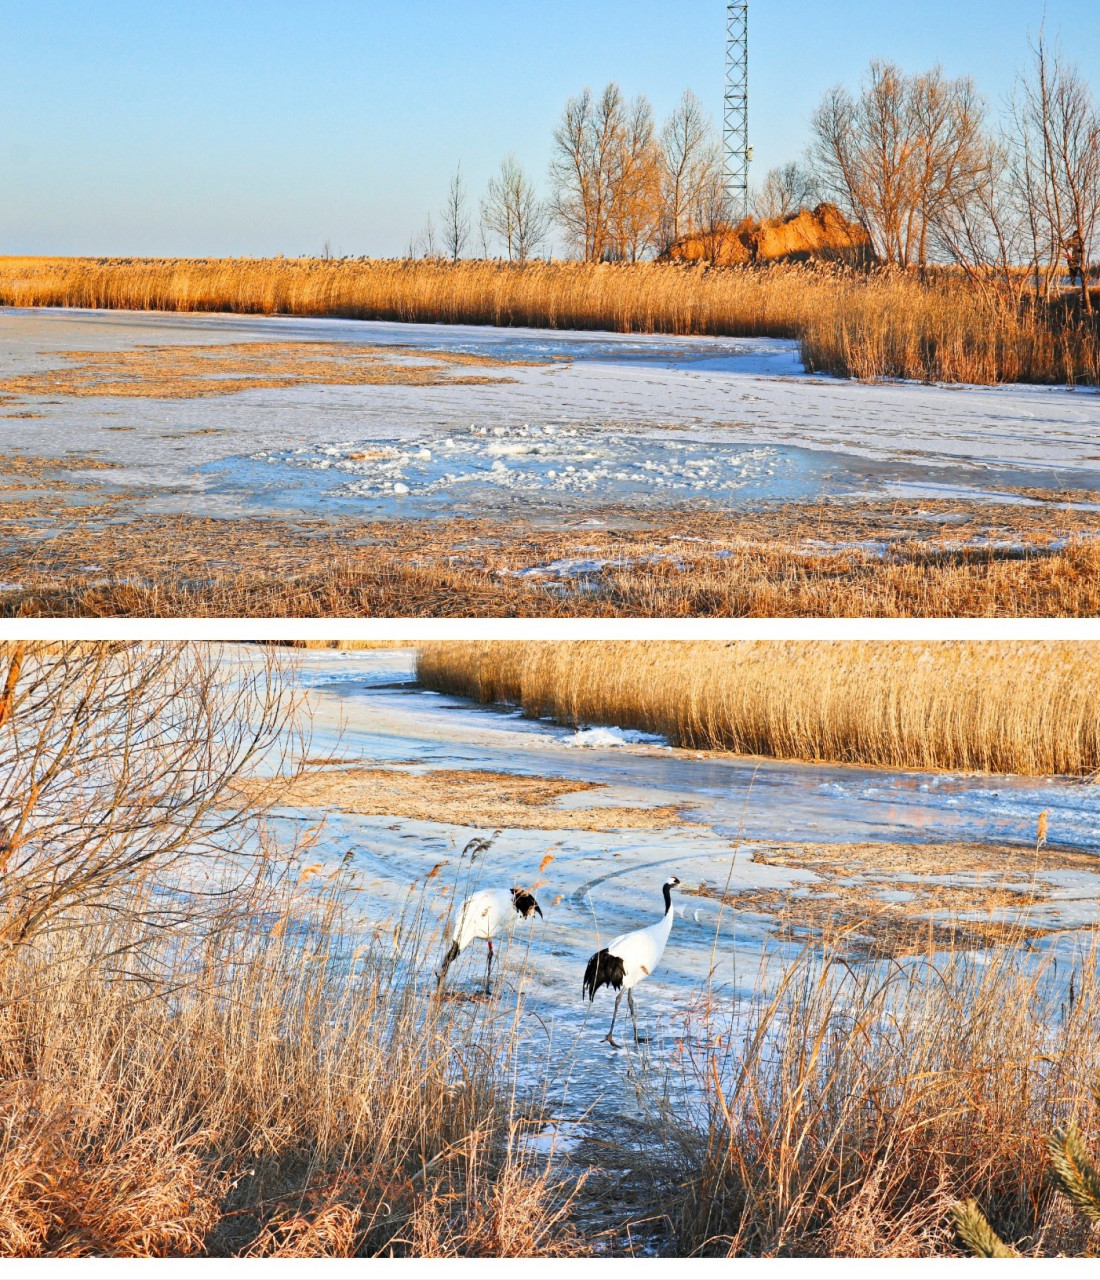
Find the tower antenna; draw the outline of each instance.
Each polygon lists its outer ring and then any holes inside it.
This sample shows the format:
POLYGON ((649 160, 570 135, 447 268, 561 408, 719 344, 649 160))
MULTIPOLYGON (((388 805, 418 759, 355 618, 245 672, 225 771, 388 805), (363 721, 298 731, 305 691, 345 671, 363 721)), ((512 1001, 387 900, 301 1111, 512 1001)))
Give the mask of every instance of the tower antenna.
POLYGON ((726 194, 732 217, 744 217, 748 215, 749 168, 752 158, 752 150, 749 144, 748 91, 749 60, 748 51, 748 2, 727 4, 726 75, 723 121, 726 194))

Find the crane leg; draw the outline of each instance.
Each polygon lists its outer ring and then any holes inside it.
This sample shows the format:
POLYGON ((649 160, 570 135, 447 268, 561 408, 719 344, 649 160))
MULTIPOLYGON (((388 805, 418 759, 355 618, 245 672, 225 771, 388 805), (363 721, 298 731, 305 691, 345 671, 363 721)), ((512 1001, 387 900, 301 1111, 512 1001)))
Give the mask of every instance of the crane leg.
POLYGON ((613 1039, 613 1033, 619 1007, 623 993, 621 989, 616 998, 614 1008, 611 1026, 608 1033, 603 1039, 616 1048, 622 1047, 613 1039))
POLYGON ((640 1044, 648 1041, 648 1037, 641 1037, 638 1032, 634 1002, 633 1000, 632 991, 628 990, 628 1006, 634 1030, 635 1043, 640 1044))
POLYGON ((491 970, 493 962, 493 945, 491 940, 487 940, 488 944, 487 963, 485 986, 485 991, 487 995, 490 993, 490 982, 491 970))

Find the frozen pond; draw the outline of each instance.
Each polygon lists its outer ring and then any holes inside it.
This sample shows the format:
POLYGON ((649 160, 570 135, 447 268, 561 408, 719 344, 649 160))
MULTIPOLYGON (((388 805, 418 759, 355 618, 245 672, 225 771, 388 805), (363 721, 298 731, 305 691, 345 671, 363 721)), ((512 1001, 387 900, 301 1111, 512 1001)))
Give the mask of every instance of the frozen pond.
MULTIPOLYGON (((818 878, 808 870, 754 861, 746 841, 1033 843, 1040 812, 1049 811, 1050 841, 1100 856, 1100 789, 1063 780, 921 774, 707 756, 669 748, 645 736, 604 730, 581 732, 424 691, 415 684, 411 652, 307 653, 301 663, 316 715, 313 755, 367 768, 394 767, 404 771, 482 771, 599 784, 607 790, 560 796, 558 808, 622 805, 649 808, 680 806, 679 820, 660 826, 604 830, 508 828, 475 862, 459 856, 469 840, 492 830, 443 821, 285 809, 280 820, 304 825, 326 817, 320 857, 333 866, 349 858, 363 885, 362 927, 367 933, 392 920, 415 899, 432 867, 443 864, 428 890, 429 914, 443 923, 452 899, 476 887, 535 886, 545 919, 518 927, 499 974, 505 993, 523 989, 531 1053, 551 1051, 576 1068, 574 1102, 608 1081, 600 1064, 615 1059, 624 1071, 665 1064, 697 994, 712 980, 732 1015, 759 989, 761 964, 774 967, 792 953, 775 940, 772 917, 759 910, 740 912, 689 892, 705 882, 720 888, 813 892, 818 878), (588 956, 617 934, 650 923, 661 914, 660 885, 671 873, 679 877, 675 925, 660 969, 638 991, 639 1015, 655 1038, 648 1056, 603 1045, 612 1002, 604 990, 592 1008, 581 997, 581 979, 588 956), (554 859, 540 875, 539 865, 548 853, 554 859)), ((1080 869, 1044 874, 1053 889, 1038 914, 1063 928, 1042 943, 1071 955, 1081 935, 1073 931, 1100 915, 1100 862, 1096 873, 1080 869)), ((457 992, 475 993, 484 970, 484 947, 477 943, 454 965, 449 982, 457 992)), ((443 948, 442 933, 430 942, 425 960, 434 964, 443 948)), ((943 882, 964 882, 946 867, 943 882)))
POLYGON ((834 496, 1003 498, 1004 488, 1100 489, 1100 396, 1095 391, 1029 387, 928 387, 911 384, 859 384, 805 374, 794 342, 766 339, 682 338, 264 317, 9 309, 0 311, 0 379, 68 367, 63 352, 127 352, 146 346, 321 343, 400 349, 404 359, 437 352, 462 353, 504 362, 475 370, 490 379, 480 385, 306 385, 260 388, 198 399, 123 396, 21 395, 0 405, 2 448, 51 458, 74 453, 117 464, 116 469, 82 474, 82 481, 110 490, 142 490, 147 509, 230 515, 257 511, 406 518, 452 514, 551 515, 619 504, 635 509, 686 504, 724 508, 834 496))

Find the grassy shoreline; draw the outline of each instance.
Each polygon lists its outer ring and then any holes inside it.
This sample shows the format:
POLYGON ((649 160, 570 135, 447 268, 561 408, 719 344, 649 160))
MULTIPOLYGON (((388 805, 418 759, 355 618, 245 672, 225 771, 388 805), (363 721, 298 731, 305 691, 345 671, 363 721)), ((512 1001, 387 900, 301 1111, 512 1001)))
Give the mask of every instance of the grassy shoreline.
POLYGON ((1100 327, 1060 305, 1052 309, 1022 306, 944 271, 925 279, 893 271, 858 272, 832 267, 781 264, 763 268, 713 268, 651 262, 628 264, 458 262, 413 260, 0 258, 0 306, 40 306, 333 317, 388 321, 606 330, 628 333, 798 338, 806 365, 813 370, 864 379, 880 377, 987 384, 1012 381, 1100 385, 1100 327))
POLYGON ((430 689, 489 702, 506 702, 571 725, 609 724, 663 734, 675 745, 781 758, 918 769, 1090 777, 1100 768, 1100 646, 1085 642, 524 642, 427 643, 418 649, 417 678, 430 689))
POLYGON ((0 576, 11 586, 0 595, 0 614, 10 617, 192 617, 1093 617, 1100 613, 1100 547, 1094 513, 1007 507, 969 509, 967 522, 946 527, 935 516, 951 504, 915 503, 784 505, 743 515, 686 511, 662 515, 653 527, 613 527, 575 531, 493 520, 305 523, 272 518, 252 520, 140 515, 123 501, 63 508, 51 497, 8 501, 1 509, 24 533, 0 562, 0 576), (565 578, 530 570, 577 558, 594 562, 592 572, 565 578))

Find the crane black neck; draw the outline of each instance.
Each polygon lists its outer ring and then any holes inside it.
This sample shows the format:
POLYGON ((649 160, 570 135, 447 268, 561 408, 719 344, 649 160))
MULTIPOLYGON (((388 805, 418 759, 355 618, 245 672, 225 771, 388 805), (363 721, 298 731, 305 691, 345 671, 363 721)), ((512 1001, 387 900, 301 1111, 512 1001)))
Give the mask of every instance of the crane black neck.
POLYGON ((666 915, 672 910, 671 887, 669 883, 665 883, 663 886, 663 894, 665 906, 665 913, 666 915))

